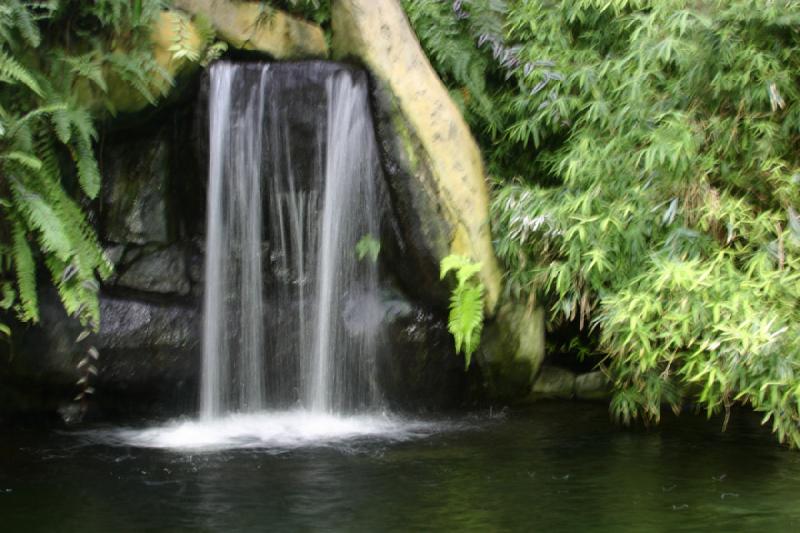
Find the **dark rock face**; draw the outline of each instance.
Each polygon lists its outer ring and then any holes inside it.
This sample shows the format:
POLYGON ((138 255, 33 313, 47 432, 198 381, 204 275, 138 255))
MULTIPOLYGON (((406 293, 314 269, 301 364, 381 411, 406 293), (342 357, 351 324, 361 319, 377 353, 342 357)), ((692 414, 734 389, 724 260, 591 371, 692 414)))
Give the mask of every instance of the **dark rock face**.
POLYGON ((80 325, 66 316, 54 291, 48 291, 40 301, 41 325, 23 331, 15 338, 17 357, 0 359, 0 381, 3 391, 0 411, 37 412, 52 412, 68 403, 79 390, 75 383, 83 375, 76 364, 85 357, 90 346, 96 347, 100 355, 96 364, 99 375, 90 383, 96 390, 93 401, 101 409, 108 412, 144 413, 180 411, 182 406, 196 402, 200 362, 200 314, 196 306, 131 300, 105 295, 101 297, 101 317, 100 331, 81 341, 77 341, 81 331, 80 325))
POLYGON ((191 289, 187 267, 186 252, 181 245, 175 245, 162 249, 158 249, 149 252, 137 249, 126 251, 123 261, 130 256, 134 257, 129 264, 124 266, 115 281, 116 286, 150 293, 188 295, 191 289))
POLYGON ((446 409, 460 407, 473 398, 478 379, 474 364, 470 372, 465 371, 463 357, 455 353, 453 342, 444 320, 425 306, 413 303, 396 292, 383 301, 384 320, 388 323, 388 337, 385 341, 385 349, 378 357, 378 378, 386 400, 393 409, 418 411, 446 409))
POLYGON ((446 309, 449 298, 449 288, 439 280, 439 258, 447 255, 450 245, 446 236, 452 234, 452 229, 439 211, 443 208, 436 204, 432 192, 414 185, 419 182, 427 183, 432 188, 433 179, 428 175, 428 165, 422 163, 412 170, 412 165, 408 161, 403 141, 412 144, 414 152, 421 153, 421 149, 410 135, 405 139, 396 134, 396 130, 405 131, 410 129, 405 123, 403 117, 394 113, 390 94, 373 81, 372 99, 374 106, 376 134, 393 211, 397 221, 393 228, 393 234, 384 235, 382 240, 387 243, 386 252, 391 255, 393 261, 398 261, 405 265, 397 274, 405 290, 417 299, 430 303, 439 309, 446 309))
POLYGON ((160 129, 153 138, 137 139, 131 142, 115 144, 106 150, 104 156, 104 177, 102 203, 103 237, 111 242, 143 244, 148 243, 168 243, 174 231, 169 214, 169 175, 168 146, 165 129, 160 129))

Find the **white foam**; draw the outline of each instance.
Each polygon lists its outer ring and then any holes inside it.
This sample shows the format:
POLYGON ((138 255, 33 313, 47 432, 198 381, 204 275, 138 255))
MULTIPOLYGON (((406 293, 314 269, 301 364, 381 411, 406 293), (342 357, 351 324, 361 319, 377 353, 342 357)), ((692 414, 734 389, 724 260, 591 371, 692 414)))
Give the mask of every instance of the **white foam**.
POLYGON ((381 414, 344 416, 300 410, 271 411, 248 414, 233 414, 213 420, 189 420, 172 422, 162 426, 143 429, 119 429, 95 434, 94 437, 111 444, 151 448, 160 448, 182 450, 211 450, 257 448, 291 449, 303 447, 324 446, 360 439, 371 438, 390 441, 399 441, 425 437, 444 429, 441 423, 417 421, 381 414))

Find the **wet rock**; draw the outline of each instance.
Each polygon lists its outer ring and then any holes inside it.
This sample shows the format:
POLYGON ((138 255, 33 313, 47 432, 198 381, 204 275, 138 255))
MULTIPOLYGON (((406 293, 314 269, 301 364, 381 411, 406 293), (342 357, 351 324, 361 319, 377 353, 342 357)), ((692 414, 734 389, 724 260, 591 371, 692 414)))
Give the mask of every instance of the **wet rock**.
POLYGON ((114 244, 104 247, 104 252, 107 258, 112 264, 116 268, 121 262, 125 252, 125 245, 121 244, 112 245, 114 244))
POLYGON ((544 398, 551 398, 568 399, 574 397, 576 380, 575 374, 568 370, 557 367, 547 366, 543 366, 535 382, 531 391, 531 396, 533 399, 544 398))
POLYGON ((577 398, 583 400, 605 400, 610 398, 611 394, 611 389, 609 381, 605 374, 601 370, 581 374, 577 376, 575 386, 575 393, 577 398))
POLYGON ((397 409, 414 411, 452 408, 462 406, 477 387, 478 381, 474 365, 470 372, 465 371, 463 358, 455 353, 453 342, 443 319, 424 307, 413 303, 396 294, 392 294, 383 301, 383 314, 387 329, 386 348, 378 354, 378 377, 381 388, 390 406, 397 409))
POLYGON ((101 318, 100 331, 93 340, 100 350, 171 349, 181 350, 198 348, 199 344, 199 311, 193 306, 185 306, 170 304, 159 304, 116 297, 103 297, 101 301, 101 318))
POLYGON ((60 405, 57 410, 58 414, 65 425, 70 426, 78 424, 83 420, 84 414, 84 410, 80 404, 75 402, 65 402, 60 405))
POLYGON ((171 239, 171 223, 169 215, 169 159, 166 132, 162 129, 151 137, 136 138, 116 143, 104 150, 103 158, 104 178, 102 193, 101 219, 102 235, 107 242, 127 244, 168 243, 171 239))
POLYGON ((226 0, 175 0, 175 6, 190 13, 204 16, 212 23, 219 36, 235 48, 263 52, 276 59, 321 58, 329 55, 323 31, 319 26, 291 16, 284 11, 267 6, 262 2, 246 2, 226 0))
POLYGON ((75 382, 85 374, 77 368, 78 361, 86 357, 89 347, 95 347, 99 353, 97 363, 98 374, 90 383, 96 390, 90 401, 107 411, 152 413, 193 403, 196 398, 200 363, 200 314, 198 305, 161 304, 105 295, 101 297, 101 318, 100 331, 79 342, 78 337, 82 329, 78 323, 66 317, 54 291, 48 291, 40 297, 41 322, 39 326, 18 329, 12 350, 14 356, 0 358, 0 397, 3 401, 0 412, 59 412, 63 419, 74 420, 77 412, 71 401, 78 390, 75 382))
MULTIPOLYGON (((124 267, 115 282, 116 286, 152 293, 187 295, 191 288, 188 276, 186 261, 186 253, 182 247, 176 245, 167 248, 141 254, 124 267)), ((125 260, 131 252, 127 252, 125 260)))

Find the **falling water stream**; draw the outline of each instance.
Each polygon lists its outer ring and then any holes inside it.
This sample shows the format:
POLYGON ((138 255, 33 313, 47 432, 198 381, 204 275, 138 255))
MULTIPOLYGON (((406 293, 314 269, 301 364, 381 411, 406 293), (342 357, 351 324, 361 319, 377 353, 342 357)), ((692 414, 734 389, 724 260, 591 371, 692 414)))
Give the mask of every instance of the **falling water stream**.
POLYGON ((363 239, 376 239, 379 232, 378 185, 380 169, 368 101, 367 79, 363 72, 337 64, 320 62, 289 64, 218 62, 210 68, 209 97, 209 174, 200 411, 200 419, 147 430, 132 440, 140 444, 173 447, 214 447, 267 445, 307 438, 311 442, 365 435, 402 435, 412 426, 383 414, 375 377, 375 356, 383 336, 378 305, 378 270, 374 258, 357 256, 357 244, 363 239))
POLYGON ((210 92, 210 151, 204 305, 203 316, 203 357, 201 395, 201 418, 210 420, 230 411, 256 411, 264 408, 264 349, 262 255, 261 250, 261 218, 262 146, 265 91, 268 68, 262 70, 257 82, 234 94, 231 89, 241 69, 233 65, 215 65, 212 69, 210 92))

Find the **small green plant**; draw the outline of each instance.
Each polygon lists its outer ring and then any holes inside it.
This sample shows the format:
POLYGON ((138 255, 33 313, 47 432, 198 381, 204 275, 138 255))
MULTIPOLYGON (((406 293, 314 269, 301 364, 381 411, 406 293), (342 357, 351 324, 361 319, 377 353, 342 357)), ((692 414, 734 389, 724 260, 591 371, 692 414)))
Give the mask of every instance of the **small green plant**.
POLYGON ((370 234, 366 234, 360 239, 356 245, 356 253, 359 260, 362 260, 367 257, 374 263, 377 259, 380 252, 381 246, 380 241, 378 240, 370 234))
POLYGON ((475 262, 463 256, 450 254, 440 262, 440 279, 444 279, 449 272, 454 271, 457 283, 451 294, 448 324, 448 329, 454 338, 456 351, 465 354, 465 368, 469 367, 472 355, 479 344, 483 324, 484 294, 484 285, 474 277, 482 267, 481 262, 475 262))

